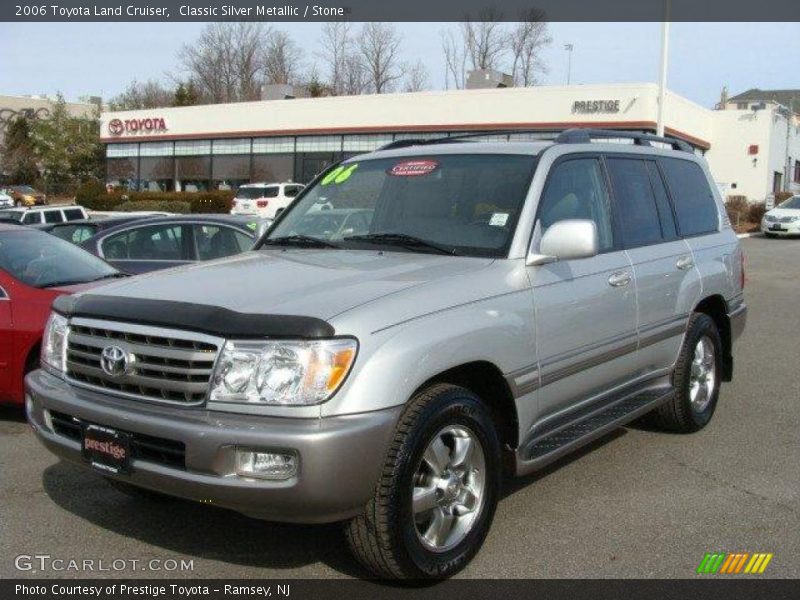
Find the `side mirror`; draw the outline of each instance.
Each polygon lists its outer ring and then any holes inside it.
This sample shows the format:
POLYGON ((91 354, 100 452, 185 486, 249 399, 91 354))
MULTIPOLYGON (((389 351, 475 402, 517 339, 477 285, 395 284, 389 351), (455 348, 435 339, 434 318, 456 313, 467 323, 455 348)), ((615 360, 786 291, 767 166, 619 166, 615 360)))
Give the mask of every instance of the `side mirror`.
POLYGON ((543 235, 539 245, 539 254, 530 254, 527 262, 528 266, 544 264, 561 260, 567 260, 589 258, 597 255, 599 251, 599 240, 596 225, 592 220, 574 219, 555 222, 543 235))

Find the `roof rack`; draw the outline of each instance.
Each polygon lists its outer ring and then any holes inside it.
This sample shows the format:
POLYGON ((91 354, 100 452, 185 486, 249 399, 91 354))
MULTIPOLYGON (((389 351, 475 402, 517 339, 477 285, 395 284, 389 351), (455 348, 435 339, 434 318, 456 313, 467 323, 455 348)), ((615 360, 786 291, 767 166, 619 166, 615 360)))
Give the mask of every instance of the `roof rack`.
POLYGON ((652 146, 651 142, 656 142, 669 145, 673 150, 694 153, 693 148, 687 142, 673 137, 659 136, 652 134, 635 132, 611 130, 582 128, 573 128, 564 131, 554 139, 555 143, 566 144, 574 144, 591 143, 593 139, 606 139, 610 138, 631 139, 635 145, 646 146, 652 146))

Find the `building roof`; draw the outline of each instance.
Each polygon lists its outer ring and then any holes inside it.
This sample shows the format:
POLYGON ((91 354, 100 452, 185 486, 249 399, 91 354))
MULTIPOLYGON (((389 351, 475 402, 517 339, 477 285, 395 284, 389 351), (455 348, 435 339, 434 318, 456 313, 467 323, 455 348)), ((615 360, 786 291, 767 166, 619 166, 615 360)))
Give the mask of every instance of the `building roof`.
POLYGON ((728 102, 749 102, 754 101, 758 102, 762 101, 773 102, 789 107, 793 102, 800 110, 800 89, 766 90, 762 90, 758 88, 753 88, 729 98, 728 102))

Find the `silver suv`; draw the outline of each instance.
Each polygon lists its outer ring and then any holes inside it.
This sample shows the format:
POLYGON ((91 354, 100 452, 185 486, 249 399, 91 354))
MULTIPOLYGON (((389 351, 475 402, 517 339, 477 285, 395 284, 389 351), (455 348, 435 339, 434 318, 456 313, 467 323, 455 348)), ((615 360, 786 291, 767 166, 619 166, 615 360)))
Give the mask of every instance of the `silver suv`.
POLYGON ((355 555, 378 576, 398 578, 446 577, 463 568, 479 550, 496 510, 503 472, 525 475, 611 430, 643 417, 673 432, 695 432, 708 424, 716 407, 721 384, 733 375, 732 345, 745 326, 743 255, 703 159, 678 140, 615 132, 573 130, 550 142, 405 141, 347 160, 320 175, 283 214, 251 253, 124 281, 56 301, 42 344, 42 368, 27 376, 27 416, 40 439, 54 454, 96 470, 122 491, 161 493, 225 507, 260 518, 301 523, 342 522, 355 555), (329 218, 353 210, 366 222, 350 228, 329 218))

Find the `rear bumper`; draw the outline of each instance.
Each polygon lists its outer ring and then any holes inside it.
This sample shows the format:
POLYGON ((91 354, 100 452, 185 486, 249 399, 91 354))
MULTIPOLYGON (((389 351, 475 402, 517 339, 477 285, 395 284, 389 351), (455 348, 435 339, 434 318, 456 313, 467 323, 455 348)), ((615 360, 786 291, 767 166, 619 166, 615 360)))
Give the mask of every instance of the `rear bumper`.
POLYGON ((317 523, 343 520, 358 514, 372 496, 401 407, 368 413, 321 419, 294 419, 227 414, 198 409, 160 406, 112 397, 74 387, 42 370, 36 370, 26 377, 26 391, 29 397, 28 419, 41 442, 57 456, 90 469, 81 454, 80 440, 68 437, 53 424, 52 412, 143 436, 183 443, 185 447, 185 468, 134 457, 131 474, 111 476, 134 485, 175 496, 232 509, 254 517, 286 522, 317 523), (282 482, 240 477, 235 472, 235 450, 237 446, 258 449, 294 450, 299 456, 298 475, 282 482))

